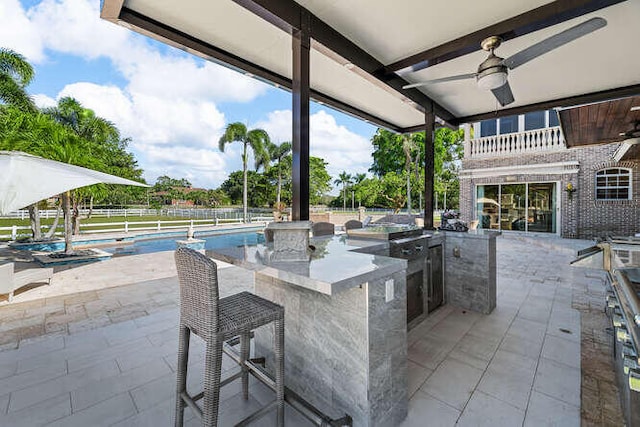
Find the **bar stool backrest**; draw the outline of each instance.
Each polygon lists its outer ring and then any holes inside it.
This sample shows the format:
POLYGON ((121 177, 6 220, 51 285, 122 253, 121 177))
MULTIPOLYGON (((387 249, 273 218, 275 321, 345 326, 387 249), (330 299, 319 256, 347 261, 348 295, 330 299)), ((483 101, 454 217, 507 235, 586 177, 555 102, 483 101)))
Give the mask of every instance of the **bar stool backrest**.
POLYGON ((219 294, 216 263, 204 255, 190 248, 182 247, 175 250, 175 258, 180 288, 180 313, 183 324, 191 329, 196 335, 205 336, 217 333, 219 322, 219 294))

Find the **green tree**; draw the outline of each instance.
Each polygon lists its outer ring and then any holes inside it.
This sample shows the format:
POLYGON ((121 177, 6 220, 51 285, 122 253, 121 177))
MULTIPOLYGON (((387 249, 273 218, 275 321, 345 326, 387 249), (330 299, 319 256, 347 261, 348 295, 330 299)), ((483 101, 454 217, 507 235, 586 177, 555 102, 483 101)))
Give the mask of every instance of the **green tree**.
POLYGON ((272 186, 264 175, 254 171, 247 171, 246 176, 244 171, 233 171, 223 183, 220 188, 230 197, 231 203, 236 204, 244 203, 245 192, 244 191, 246 181, 248 191, 248 195, 246 201, 249 206, 256 207, 262 207, 268 204, 273 190, 272 186))
MULTIPOLYGON (((309 171, 309 203, 313 205, 321 203, 321 199, 327 192, 331 190, 331 178, 326 169, 328 163, 321 158, 310 156, 309 171)), ((286 156, 280 162, 282 181, 281 200, 285 203, 291 203, 292 195, 291 191, 292 159, 291 153, 286 156)), ((273 182, 277 182, 277 169, 271 168, 266 175, 273 182)))
POLYGON ((283 159, 291 153, 292 147, 291 142, 284 142, 278 145, 270 142, 266 146, 266 147, 270 157, 270 161, 275 163, 275 167, 277 172, 277 180, 276 201, 275 206, 280 209, 281 206, 282 181, 283 177, 283 159))
MULTIPOLYGON (((405 157, 405 161, 406 183, 407 189, 406 193, 407 197, 407 212, 410 216, 412 207, 411 202, 411 169, 413 165, 414 159, 414 155, 417 159, 417 144, 414 138, 409 135, 401 135, 402 147, 403 152, 405 157)), ((416 165, 416 171, 417 169, 417 163, 416 165)))
POLYGON ((26 87, 32 80, 35 74, 33 68, 23 56, 10 49, 0 48, 0 100, 2 103, 16 107, 23 111, 34 112, 38 111, 35 104, 26 91, 26 87))
MULTIPOLYGON (((463 129, 455 130, 443 127, 436 129, 434 136, 434 173, 435 179, 434 186, 436 192, 441 192, 445 187, 452 196, 449 200, 457 202, 457 196, 459 189, 457 174, 463 150, 463 129)), ((394 172, 399 176, 406 170, 407 158, 403 150, 402 136, 383 129, 378 129, 376 133, 372 138, 372 144, 375 150, 372 154, 374 161, 369 171, 382 178, 389 172, 394 172)), ((417 187, 413 185, 410 194, 416 196, 415 190, 422 191, 423 185, 422 180, 418 179, 423 170, 424 158, 424 132, 411 134, 410 138, 415 145, 414 171, 417 187)))
POLYGON ((248 221, 247 205, 248 185, 247 181, 248 177, 247 169, 248 155, 247 151, 250 146, 254 155, 256 165, 263 164, 268 164, 269 155, 264 146, 270 142, 270 138, 266 131, 259 129, 248 130, 244 123, 236 122, 228 125, 225 132, 219 140, 219 148, 222 153, 227 143, 240 142, 243 144, 242 160, 243 166, 243 216, 244 222, 248 221))
POLYGON ((323 195, 331 190, 331 176, 327 173, 326 166, 329 164, 323 159, 318 157, 310 156, 310 201, 309 199, 310 204, 319 204, 323 195))
MULTIPOLYGON (((33 68, 23 56, 9 49, 0 48, 0 101, 6 105, 14 107, 22 112, 29 113, 35 113, 37 109, 33 101, 26 91, 26 87, 32 80, 35 74, 33 68)), ((36 203, 28 207, 31 225, 32 234, 33 240, 40 240, 41 234, 39 211, 36 203)))
POLYGON ((346 209, 346 191, 348 186, 352 183, 353 179, 352 175, 348 174, 345 170, 339 174, 337 179, 333 180, 336 185, 342 185, 343 199, 343 209, 347 210, 346 209))
POLYGON ((187 188, 191 188, 192 186, 191 182, 184 178, 178 179, 172 178, 166 175, 164 175, 157 178, 155 183, 153 187, 154 191, 169 191, 176 187, 187 188))
POLYGON ((216 189, 210 190, 207 191, 208 196, 208 204, 213 207, 216 207, 226 205, 230 205, 231 201, 229 197, 225 191, 220 188, 216 189))
MULTIPOLYGON (((90 168, 109 173, 122 167, 116 162, 123 159, 115 159, 113 154, 124 152, 125 143, 121 140, 119 131, 115 125, 107 120, 97 116, 92 110, 84 107, 76 100, 70 97, 64 97, 58 101, 57 106, 44 109, 43 112, 76 136, 78 142, 72 145, 65 144, 58 147, 63 153, 74 151, 72 158, 64 154, 53 154, 58 156, 57 160, 90 168), (82 152, 75 151, 81 144, 84 148, 82 152)), ((74 190, 69 193, 70 197, 73 234, 78 234, 80 226, 80 207, 82 202, 88 199, 90 204, 89 217, 93 208, 94 198, 104 198, 108 192, 107 186, 103 184, 98 184, 92 186, 74 190)), ((141 170, 137 170, 135 178, 140 179, 141 170)), ((67 220, 65 215, 65 225, 67 220)))

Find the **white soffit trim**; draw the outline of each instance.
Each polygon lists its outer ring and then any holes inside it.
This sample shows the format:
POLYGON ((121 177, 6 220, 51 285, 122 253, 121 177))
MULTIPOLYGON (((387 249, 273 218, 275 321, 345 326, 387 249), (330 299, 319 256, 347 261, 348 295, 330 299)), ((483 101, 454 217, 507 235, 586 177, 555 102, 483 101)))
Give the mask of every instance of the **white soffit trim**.
POLYGON ((523 174, 533 175, 534 174, 574 174, 578 173, 580 166, 578 161, 569 161, 565 162, 549 163, 537 164, 519 165, 500 167, 475 169, 461 170, 459 176, 464 179, 481 178, 523 174))

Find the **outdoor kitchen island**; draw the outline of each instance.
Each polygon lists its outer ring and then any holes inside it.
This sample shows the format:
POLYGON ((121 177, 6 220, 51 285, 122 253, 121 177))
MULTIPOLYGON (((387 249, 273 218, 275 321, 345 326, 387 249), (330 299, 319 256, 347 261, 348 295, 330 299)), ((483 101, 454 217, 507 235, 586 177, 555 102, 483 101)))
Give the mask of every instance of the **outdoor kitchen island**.
MULTIPOLYGON (((308 261, 273 261, 273 244, 258 244, 207 251, 207 256, 255 271, 255 293, 285 307, 285 328, 286 386, 327 415, 337 419, 347 414, 352 417, 354 426, 394 426, 406 417, 408 404, 407 375, 406 260, 352 251, 364 247, 375 248, 389 244, 384 242, 348 239, 345 235, 314 238, 308 244, 314 248, 308 261)), ((255 357, 265 356, 269 369, 272 345, 272 329, 256 330, 255 357)))

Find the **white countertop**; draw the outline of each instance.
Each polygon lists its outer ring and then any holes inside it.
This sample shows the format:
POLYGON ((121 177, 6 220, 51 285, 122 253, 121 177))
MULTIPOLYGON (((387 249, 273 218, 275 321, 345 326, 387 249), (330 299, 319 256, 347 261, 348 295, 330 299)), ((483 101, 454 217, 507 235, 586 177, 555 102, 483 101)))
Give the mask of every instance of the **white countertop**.
POLYGON ((367 246, 378 248, 389 244, 385 242, 348 239, 346 235, 314 238, 310 239, 310 245, 315 247, 310 261, 272 261, 273 245, 269 244, 246 245, 210 250, 206 251, 207 256, 264 274, 295 285, 328 295, 333 295, 343 290, 358 286, 365 282, 400 271, 408 267, 405 260, 353 251, 367 246))

